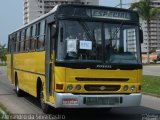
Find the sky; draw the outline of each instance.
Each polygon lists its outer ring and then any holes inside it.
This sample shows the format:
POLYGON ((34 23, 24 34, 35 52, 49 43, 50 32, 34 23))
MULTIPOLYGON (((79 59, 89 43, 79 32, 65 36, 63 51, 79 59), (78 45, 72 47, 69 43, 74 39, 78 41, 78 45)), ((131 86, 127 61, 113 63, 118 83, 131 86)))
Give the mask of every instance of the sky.
MULTIPOLYGON (((0 9, 0 44, 7 44, 8 38, 8 34, 14 31, 15 30, 16 30, 21 26, 23 25, 23 0, 1 0, 0 9)), ((115 7, 116 6, 120 3, 120 0, 100 0, 100 5, 107 6, 115 7)), ((134 0, 122 0, 124 4, 132 3, 130 2, 134 0)), ((128 6, 124 5, 125 8, 128 6)))

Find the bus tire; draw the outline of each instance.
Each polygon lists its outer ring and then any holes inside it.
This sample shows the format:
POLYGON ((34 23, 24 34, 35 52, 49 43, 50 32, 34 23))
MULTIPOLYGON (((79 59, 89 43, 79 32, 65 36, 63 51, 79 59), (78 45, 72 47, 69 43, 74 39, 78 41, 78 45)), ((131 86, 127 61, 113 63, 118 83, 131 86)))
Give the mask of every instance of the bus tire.
POLYGON ((16 95, 19 97, 23 96, 23 92, 19 87, 19 83, 17 75, 16 74, 15 81, 15 85, 16 91, 16 95))
POLYGON ((49 114, 51 110, 50 106, 44 102, 44 95, 43 86, 41 84, 40 89, 40 97, 39 95, 40 104, 41 108, 44 113, 49 114))

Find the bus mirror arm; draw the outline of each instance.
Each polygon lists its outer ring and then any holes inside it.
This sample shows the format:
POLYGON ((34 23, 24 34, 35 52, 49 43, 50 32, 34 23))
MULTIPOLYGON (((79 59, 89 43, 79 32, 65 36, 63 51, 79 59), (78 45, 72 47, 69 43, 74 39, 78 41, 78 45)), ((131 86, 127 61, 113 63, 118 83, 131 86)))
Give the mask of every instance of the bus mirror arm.
POLYGON ((63 28, 60 28, 60 41, 63 42, 63 28))
POLYGON ((52 36, 56 36, 56 26, 53 26, 52 29, 52 36))
POLYGON ((143 43, 143 33, 142 29, 139 29, 139 37, 140 35, 139 40, 140 38, 140 43, 143 43))

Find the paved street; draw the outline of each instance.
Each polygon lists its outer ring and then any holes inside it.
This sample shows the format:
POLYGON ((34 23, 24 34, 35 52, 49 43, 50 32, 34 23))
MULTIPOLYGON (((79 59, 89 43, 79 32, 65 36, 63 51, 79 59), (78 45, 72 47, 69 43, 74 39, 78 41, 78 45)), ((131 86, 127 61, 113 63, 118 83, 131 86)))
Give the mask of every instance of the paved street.
MULTIPOLYGON (((88 110, 90 109, 78 109, 80 110, 74 109, 66 109, 54 111, 54 114, 65 115, 67 120, 91 120, 89 119, 96 120, 108 120, 106 119, 115 120, 142 120, 142 114, 149 114, 151 115, 156 114, 160 114, 160 98, 153 97, 149 96, 143 95, 142 101, 140 107, 124 108, 114 108, 112 111, 108 112, 104 110, 96 109, 88 110)), ((14 90, 14 86, 11 86, 6 76, 6 68, 4 67, 0 67, 0 103, 4 104, 12 113, 25 114, 42 114, 42 112, 37 101, 34 97, 27 95, 26 95, 23 97, 18 98, 15 94, 14 90)))
POLYGON ((143 69, 144 69, 143 74, 145 75, 149 75, 160 76, 160 64, 156 64, 158 65, 148 66, 144 66, 143 69))

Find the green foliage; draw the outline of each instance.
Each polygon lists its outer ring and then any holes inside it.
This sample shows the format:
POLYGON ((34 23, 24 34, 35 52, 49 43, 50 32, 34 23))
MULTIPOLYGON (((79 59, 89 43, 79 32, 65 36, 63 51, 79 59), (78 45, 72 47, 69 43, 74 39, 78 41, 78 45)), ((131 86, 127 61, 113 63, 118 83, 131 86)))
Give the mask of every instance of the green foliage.
POLYGON ((147 22, 147 60, 148 64, 150 63, 149 60, 149 50, 150 52, 149 47, 149 27, 150 29, 149 25, 151 20, 152 19, 158 15, 159 13, 160 15, 160 8, 156 8, 151 6, 151 0, 139 0, 141 1, 131 4, 130 10, 131 9, 136 9, 134 10, 138 11, 140 17, 147 22))
POLYGON ((129 9, 133 9, 137 10, 140 16, 143 20, 149 21, 153 18, 160 13, 160 8, 156 8, 151 6, 151 0, 139 0, 141 1, 131 4, 131 8, 129 9))
POLYGON ((0 43, 0 59, 1 61, 6 63, 7 57, 6 59, 7 50, 5 46, 7 45, 1 45, 0 43))
POLYGON ((147 75, 143 76, 142 88, 142 92, 149 93, 153 94, 160 95, 160 77, 158 76, 150 76, 147 75))
MULTIPOLYGON (((0 109, 3 110, 6 113, 6 115, 10 115, 11 113, 8 111, 8 109, 0 103, 0 109)), ((0 120, 4 120, 4 119, 2 119, 4 117, 0 111, 0 120)), ((10 120, 9 118, 8 120, 10 120)), ((5 119, 5 120, 7 120, 5 119)))

